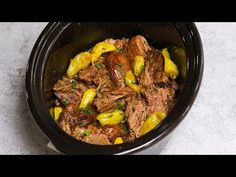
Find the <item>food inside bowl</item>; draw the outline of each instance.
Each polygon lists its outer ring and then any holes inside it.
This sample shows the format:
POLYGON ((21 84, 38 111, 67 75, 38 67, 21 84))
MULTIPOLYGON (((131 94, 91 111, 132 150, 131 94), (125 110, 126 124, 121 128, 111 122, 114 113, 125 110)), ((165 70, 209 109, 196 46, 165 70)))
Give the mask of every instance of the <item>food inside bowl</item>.
POLYGON ((163 121, 174 105, 178 88, 177 82, 175 81, 179 74, 178 67, 173 61, 168 49, 166 48, 159 50, 148 44, 147 40, 140 34, 129 39, 125 38, 119 39, 107 39, 96 44, 92 49, 80 53, 71 60, 67 71, 61 80, 57 81, 53 88, 56 98, 53 102, 53 106, 50 110, 51 115, 61 128, 72 137, 90 144, 107 145, 119 144, 132 141, 150 131, 163 121))

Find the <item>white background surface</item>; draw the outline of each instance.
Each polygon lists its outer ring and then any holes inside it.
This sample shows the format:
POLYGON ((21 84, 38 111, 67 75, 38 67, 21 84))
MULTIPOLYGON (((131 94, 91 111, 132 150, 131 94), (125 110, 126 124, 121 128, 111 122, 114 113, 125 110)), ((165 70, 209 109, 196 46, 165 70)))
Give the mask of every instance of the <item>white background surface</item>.
MULTIPOLYGON (((192 108, 186 117, 182 122, 174 131, 170 137, 168 143, 160 149, 154 146, 138 153, 139 154, 236 154, 236 23, 196 23, 202 39, 205 57, 205 62, 203 79, 200 91, 196 100, 192 108)), ((27 109, 24 97, 24 77, 26 64, 33 46, 38 36, 47 23, 0 23, 0 154, 54 154, 56 153, 47 148, 47 140, 33 122, 27 109)))

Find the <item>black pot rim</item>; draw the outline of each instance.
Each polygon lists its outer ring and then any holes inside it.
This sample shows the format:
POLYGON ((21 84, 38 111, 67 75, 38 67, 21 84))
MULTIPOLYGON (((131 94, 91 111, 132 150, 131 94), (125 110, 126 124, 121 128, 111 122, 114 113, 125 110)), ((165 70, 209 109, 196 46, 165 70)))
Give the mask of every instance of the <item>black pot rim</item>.
POLYGON ((26 97, 29 108, 36 123, 47 138, 51 141, 60 152, 67 154, 126 154, 139 151, 152 145, 164 138, 177 127, 177 126, 183 119, 192 106, 198 93, 201 84, 203 73, 204 63, 203 48, 199 33, 194 23, 173 23, 178 30, 182 24, 188 28, 188 34, 181 34, 182 36, 187 35, 188 39, 192 41, 195 57, 195 61, 192 65, 193 70, 188 76, 180 98, 167 118, 170 117, 175 117, 174 122, 158 131, 156 129, 132 142, 119 145, 109 146, 101 146, 88 144, 77 140, 67 134, 59 128, 50 116, 50 115, 42 105, 42 91, 35 87, 35 73, 38 68, 37 67, 38 58, 46 51, 43 50, 45 43, 52 39, 52 33, 56 31, 59 35, 61 29, 65 28, 68 24, 58 22, 54 23, 49 23, 44 29, 40 35, 33 48, 28 62, 25 81, 26 97), (47 124, 42 119, 52 119, 47 124), (41 101, 37 98, 41 98, 41 101))

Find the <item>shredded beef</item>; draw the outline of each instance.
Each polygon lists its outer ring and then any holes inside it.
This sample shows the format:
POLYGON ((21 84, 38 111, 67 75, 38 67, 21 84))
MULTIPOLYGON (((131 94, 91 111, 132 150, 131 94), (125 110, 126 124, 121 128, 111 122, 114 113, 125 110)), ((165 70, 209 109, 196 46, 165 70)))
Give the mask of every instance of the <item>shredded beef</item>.
POLYGON ((122 87, 118 88, 112 88, 111 90, 104 92, 103 92, 101 97, 97 97, 94 101, 94 105, 97 107, 97 111, 100 112, 104 112, 110 110, 110 111, 116 109, 117 107, 117 101, 123 98, 131 95, 135 95, 136 93, 131 89, 127 87, 122 87))
POLYGON ((122 137, 124 142, 130 142, 141 136, 142 127, 146 119, 153 113, 159 111, 164 112, 168 114, 174 105, 176 98, 176 92, 178 89, 178 85, 176 81, 168 78, 164 73, 164 59, 160 51, 150 46, 142 35, 138 35, 128 39, 124 38, 120 39, 111 39, 104 40, 116 46, 117 50, 112 52, 108 52, 101 55, 96 62, 81 70, 72 79, 65 75, 62 79, 57 81, 53 88, 54 93, 57 98, 54 102, 54 106, 59 106, 63 108, 58 121, 58 126, 68 134, 77 139, 91 144, 106 145, 114 144, 116 137, 122 137), (140 56, 144 57, 145 63, 145 67, 139 76, 136 77, 136 83, 139 85, 141 92, 137 92, 127 86, 124 79, 127 71, 133 71, 133 61, 135 56, 140 56), (125 115, 124 119, 118 125, 106 125, 102 126, 96 118, 101 113, 113 111, 116 109, 124 111, 125 115), (84 109, 79 109, 81 100, 85 91, 91 88, 96 88, 96 95, 93 101, 84 109))
POLYGON ((134 132, 136 137, 139 137, 141 134, 141 128, 147 116, 146 105, 144 100, 140 99, 139 100, 136 96, 132 96, 127 99, 128 104, 126 110, 125 115, 127 119, 128 124, 131 130, 132 131, 134 132))

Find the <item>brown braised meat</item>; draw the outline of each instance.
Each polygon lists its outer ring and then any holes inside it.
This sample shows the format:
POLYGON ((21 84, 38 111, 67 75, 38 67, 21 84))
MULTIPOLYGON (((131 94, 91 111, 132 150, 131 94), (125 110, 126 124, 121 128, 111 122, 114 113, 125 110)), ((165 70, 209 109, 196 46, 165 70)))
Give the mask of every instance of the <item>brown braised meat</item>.
POLYGON ((120 52, 124 54, 127 54, 127 48, 129 43, 129 39, 124 38, 120 39, 117 39, 115 40, 111 38, 106 40, 105 41, 110 43, 114 45, 115 45, 115 46, 119 51, 120 52))
POLYGON ((104 145, 111 144, 108 138, 109 136, 103 133, 95 126, 93 124, 95 120, 96 116, 95 114, 89 115, 85 114, 80 111, 75 107, 72 105, 68 105, 62 114, 58 123, 61 128, 67 133, 79 140, 82 140, 88 143, 104 145))
POLYGON ((176 90, 178 90, 178 85, 176 81, 168 78, 164 73, 164 59, 160 51, 154 48, 148 44, 146 39, 141 34, 128 39, 124 38, 120 39, 107 39, 105 41, 116 46, 116 50, 112 52, 103 53, 99 59, 85 68, 78 71, 78 73, 72 78, 65 76, 54 85, 53 89, 57 98, 54 102, 54 106, 59 106, 63 110, 60 114, 58 125, 68 134, 77 139, 91 144, 104 145, 112 145, 118 137, 122 138, 123 142, 130 142, 141 136, 142 127, 146 119, 153 113, 158 111, 163 112, 168 114, 172 108, 176 100, 176 90), (137 92, 127 86, 124 79, 127 71, 133 71, 133 61, 136 56, 140 56, 144 57, 144 69, 139 76, 135 76, 135 82, 140 88, 141 92, 137 92), (96 119, 99 114, 104 113, 111 112, 117 109, 124 112, 119 113, 124 117, 115 124, 110 122, 111 125, 104 125, 96 119), (80 102, 86 90, 91 89, 96 89, 95 97, 92 97, 92 101, 88 103, 85 108, 79 109, 80 102))
POLYGON ((146 90, 144 94, 147 102, 147 114, 148 116, 157 111, 159 111, 168 113, 170 110, 173 104, 174 97, 175 91, 173 88, 159 88, 158 90, 154 90, 150 89, 146 90))
POLYGON ((54 93, 57 97, 62 103, 62 104, 66 106, 66 105, 70 103, 74 104, 78 104, 80 101, 82 97, 84 90, 87 89, 87 85, 86 87, 83 83, 78 83, 76 80, 68 78, 69 77, 64 76, 62 80, 58 80, 56 84, 55 84, 53 88, 54 92, 54 93))
POLYGON ((94 103, 94 104, 97 108, 97 111, 100 112, 111 111, 119 107, 119 100, 121 100, 121 99, 131 95, 135 95, 137 93, 133 91, 133 90, 128 87, 115 87, 117 88, 112 88, 112 89, 102 93, 102 96, 100 97, 95 98, 94 103))
POLYGON ((64 110, 60 117, 59 122, 59 126, 61 123, 62 122, 67 122, 70 127, 77 126, 77 125, 81 127, 85 127, 94 122, 96 117, 96 114, 91 114, 85 113, 82 111, 78 109, 77 105, 69 104, 64 110))
POLYGON ((153 85, 167 82, 169 79, 165 76, 164 71, 164 61, 163 57, 160 52, 156 51, 157 50, 151 49, 147 54, 145 62, 145 67, 144 72, 140 75, 139 82, 140 86, 144 88, 144 89, 155 86, 153 85))
POLYGON ((105 60, 105 64, 108 70, 115 85, 119 87, 124 87, 126 86, 124 80, 125 73, 131 69, 130 66, 129 62, 126 56, 118 52, 112 52, 105 60))
POLYGON ((134 96, 127 98, 127 103, 128 101, 127 107, 125 113, 127 120, 129 126, 131 131, 133 131, 136 137, 139 137, 141 134, 141 128, 143 124, 146 119, 147 116, 146 105, 145 101, 143 99, 139 99, 135 96, 134 96))
POLYGON ((106 134, 111 142, 114 142, 116 138, 122 136, 122 131, 120 126, 118 125, 106 125, 102 127, 101 130, 102 133, 106 134))
POLYGON ((101 132, 95 125, 91 124, 86 128, 77 126, 76 126, 71 133, 72 136, 79 140, 81 140, 87 143, 93 144, 104 145, 110 145, 111 143, 107 135, 101 132))
POLYGON ((130 60, 133 61, 136 56, 141 56, 145 57, 148 51, 151 50, 150 46, 149 46, 147 41, 143 36, 139 35, 132 37, 129 42, 127 48, 127 55, 130 60))
POLYGON ((93 85, 93 84, 97 86, 100 84, 101 84, 101 87, 105 88, 114 86, 113 85, 111 79, 109 75, 109 73, 106 68, 104 64, 100 63, 100 64, 95 65, 95 68, 94 66, 90 66, 84 69, 79 71, 78 74, 79 79, 85 83, 89 85, 93 85))
POLYGON ((109 136, 108 135, 104 133, 95 126, 93 125, 89 125, 88 129, 87 130, 86 129, 87 133, 88 134, 83 137, 83 141, 84 141, 91 144, 106 145, 112 144, 111 143, 109 139, 109 136))

